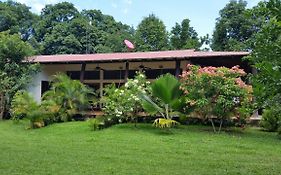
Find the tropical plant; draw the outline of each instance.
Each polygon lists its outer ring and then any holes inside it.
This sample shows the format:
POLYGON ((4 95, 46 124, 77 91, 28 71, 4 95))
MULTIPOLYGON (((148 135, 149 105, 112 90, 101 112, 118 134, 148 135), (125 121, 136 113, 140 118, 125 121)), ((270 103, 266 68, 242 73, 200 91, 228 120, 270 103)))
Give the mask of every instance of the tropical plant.
POLYGON ((67 121, 72 119, 73 115, 77 114, 82 112, 90 107, 90 103, 93 98, 94 94, 92 90, 85 85, 83 84, 79 81, 75 80, 71 80, 67 75, 63 74, 57 74, 56 76, 55 74, 52 84, 51 89, 43 94, 43 98, 42 99, 46 105, 47 108, 52 111, 56 113, 55 116, 58 116, 58 119, 62 121, 67 121))
POLYGON ((0 85, 0 119, 3 119, 3 114, 8 111, 10 104, 14 94, 19 90, 24 89, 31 79, 31 75, 39 69, 37 63, 32 65, 27 62, 23 63, 27 56, 30 56, 33 52, 33 50, 29 44, 21 40, 20 35, 17 34, 11 35, 7 32, 0 32, 0 76, 1 80, 0 85))
POLYGON ((39 128, 44 126, 44 124, 43 120, 46 116, 43 111, 43 114, 40 109, 40 106, 30 94, 26 91, 18 91, 14 96, 14 97, 11 103, 11 109, 12 119, 16 121, 17 121, 22 118, 25 117, 30 120, 30 127, 33 128, 39 128))
POLYGON ((182 110, 184 104, 184 100, 182 96, 182 90, 180 90, 180 83, 173 75, 169 74, 165 74, 160 77, 152 83, 151 87, 152 91, 152 95, 151 97, 145 94, 140 94, 140 98, 142 99, 142 106, 144 110, 153 115, 160 114, 163 119, 159 119, 159 118, 154 121, 154 126, 162 128, 169 128, 179 123, 174 120, 173 121, 173 117, 178 116, 182 110), (153 98, 154 100, 151 99, 153 98))
POLYGON ((126 119, 126 120, 131 119, 135 121, 136 123, 137 119, 137 113, 143 110, 139 99, 138 94, 142 93, 143 94, 149 94, 150 90, 149 86, 150 82, 146 80, 146 79, 145 75, 141 72, 137 72, 137 74, 134 79, 128 79, 128 80, 123 87, 118 88, 113 84, 109 86, 104 89, 104 95, 101 100, 104 105, 102 109, 104 113, 108 116, 126 119))
POLYGON ((237 66, 232 67, 231 69, 224 67, 201 67, 188 64, 186 72, 185 70, 181 76, 181 83, 182 81, 181 89, 183 90, 186 97, 186 110, 189 110, 190 108, 194 108, 197 115, 206 119, 209 119, 213 127, 215 133, 216 130, 213 119, 219 119, 220 123, 218 132, 220 132, 222 125, 224 120, 228 120, 231 116, 235 116, 239 119, 249 116, 252 111, 251 105, 252 99, 252 87, 249 85, 247 85, 242 81, 241 76, 245 76, 247 74, 237 66))

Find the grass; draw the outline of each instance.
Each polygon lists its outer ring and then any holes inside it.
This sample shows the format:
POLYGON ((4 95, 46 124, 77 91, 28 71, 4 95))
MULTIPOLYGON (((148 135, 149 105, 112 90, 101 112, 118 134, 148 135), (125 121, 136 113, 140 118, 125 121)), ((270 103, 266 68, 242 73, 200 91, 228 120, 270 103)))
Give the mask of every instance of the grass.
POLYGON ((14 124, 10 121, 4 121, 0 123, 0 174, 5 174, 9 175, 18 174, 90 174, 101 175, 112 174, 128 175, 149 174, 173 175, 192 174, 246 174, 277 175, 281 174, 281 142, 274 133, 270 133, 262 132, 254 128, 248 129, 244 132, 224 132, 219 135, 213 133, 209 131, 211 128, 199 126, 182 126, 169 132, 165 132, 155 128, 147 124, 138 124, 137 128, 130 124, 118 125, 99 131, 90 131, 87 122, 72 122, 60 124, 55 124, 41 129, 29 130, 25 130, 25 123, 14 124))

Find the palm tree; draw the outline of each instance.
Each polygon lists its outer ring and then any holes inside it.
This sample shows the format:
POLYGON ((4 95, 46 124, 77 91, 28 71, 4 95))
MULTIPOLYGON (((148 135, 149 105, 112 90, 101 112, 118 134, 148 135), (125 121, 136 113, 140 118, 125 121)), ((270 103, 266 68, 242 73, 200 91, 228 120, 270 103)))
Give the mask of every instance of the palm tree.
POLYGON ((79 81, 75 80, 71 80, 67 75, 63 74, 58 74, 54 76, 54 79, 52 85, 51 90, 46 92, 43 96, 43 100, 45 101, 45 100, 49 101, 49 104, 53 104, 54 108, 57 104, 58 108, 58 113, 63 121, 66 121, 71 119, 73 115, 74 115, 84 110, 90 106, 90 100, 92 100, 93 96, 93 91, 79 81))
POLYGON ((179 123, 171 119, 175 116, 179 114, 182 110, 184 106, 184 100, 182 96, 182 92, 183 93, 180 89, 180 83, 173 75, 169 74, 164 74, 166 75, 162 76, 153 82, 151 86, 152 90, 152 97, 155 99, 153 100, 149 96, 142 94, 140 96, 142 100, 142 105, 144 109, 144 110, 153 115, 155 115, 159 113, 162 117, 155 120, 153 124, 157 127, 165 128, 163 127, 171 127, 179 123))

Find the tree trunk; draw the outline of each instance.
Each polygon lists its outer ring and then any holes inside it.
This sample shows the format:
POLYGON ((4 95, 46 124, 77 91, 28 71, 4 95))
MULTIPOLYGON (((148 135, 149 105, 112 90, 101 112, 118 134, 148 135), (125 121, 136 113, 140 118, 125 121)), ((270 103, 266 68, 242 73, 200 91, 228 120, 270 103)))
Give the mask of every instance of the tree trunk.
POLYGON ((212 118, 210 119, 213 129, 214 133, 216 133, 216 129, 212 118))
POLYGON ((0 93, 0 120, 4 119, 3 118, 5 107, 5 102, 4 95, 1 91, 0 93))
POLYGON ((221 119, 220 122, 219 130, 218 133, 220 133, 222 127, 223 119, 221 119))

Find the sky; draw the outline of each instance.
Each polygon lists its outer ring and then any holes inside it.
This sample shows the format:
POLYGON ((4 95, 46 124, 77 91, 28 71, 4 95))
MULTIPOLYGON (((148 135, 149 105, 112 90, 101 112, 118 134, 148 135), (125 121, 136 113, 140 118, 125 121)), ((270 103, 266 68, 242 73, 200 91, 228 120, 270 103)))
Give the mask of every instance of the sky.
MULTIPOLYGON (((97 9, 101 10, 103 14, 110 15, 114 17, 116 21, 122 21, 120 22, 136 27, 140 23, 142 19, 150 14, 154 14, 162 20, 166 26, 169 32, 176 22, 180 23, 183 19, 187 18, 191 20, 191 25, 197 32, 200 36, 204 36, 207 34, 212 35, 215 25, 216 20, 219 16, 219 12, 230 0, 15 0, 25 4, 30 7, 33 12, 39 14, 42 8, 47 4, 53 4, 64 1, 70 2, 74 4, 76 8, 80 11, 84 9, 97 9)), ((248 0, 248 7, 252 7, 256 5, 260 0, 248 0)))

